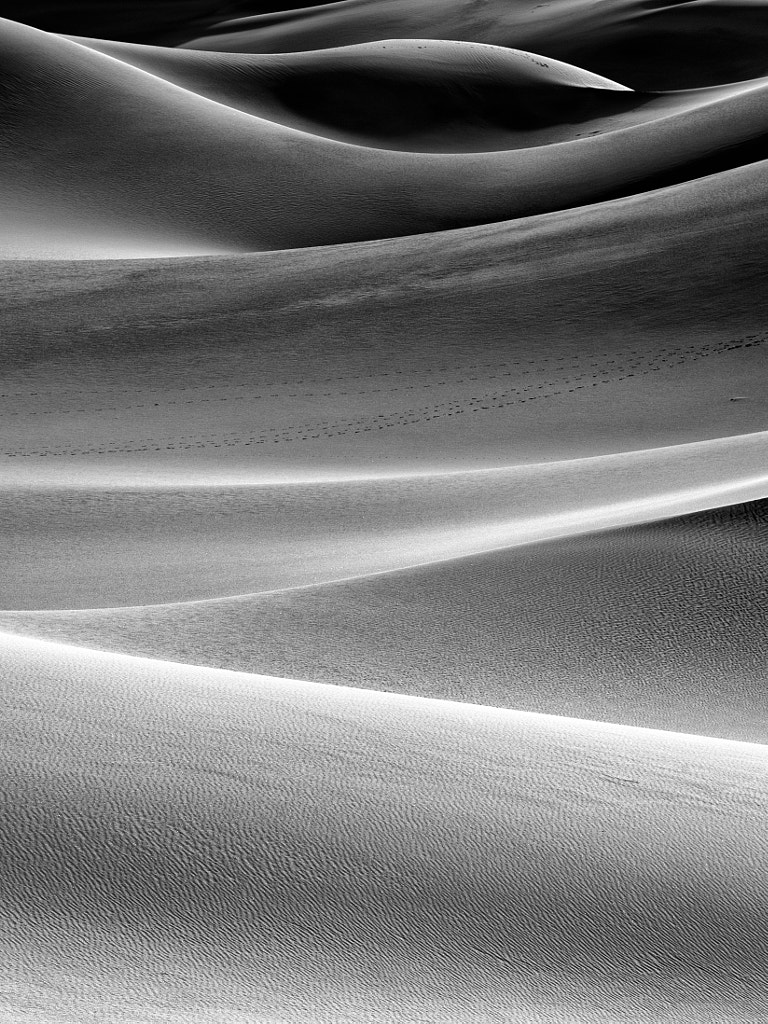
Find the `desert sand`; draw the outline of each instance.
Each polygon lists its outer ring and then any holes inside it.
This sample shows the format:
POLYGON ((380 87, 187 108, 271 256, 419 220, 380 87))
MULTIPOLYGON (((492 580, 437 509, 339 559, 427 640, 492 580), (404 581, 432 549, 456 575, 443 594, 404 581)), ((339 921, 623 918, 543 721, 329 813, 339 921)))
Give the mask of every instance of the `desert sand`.
POLYGON ((755 745, 139 660, 3 636, 0 646, 5 681, 2 756, 8 781, 4 848, 5 910, 2 931, 8 985, 34 1002, 38 1019, 170 1020, 455 1021, 616 1021, 671 1007, 676 1020, 760 1021, 764 1010, 766 749, 755 745))
POLYGON ((768 3, 733 2, 354 0, 277 10, 267 2, 35 3, 0 19, 0 892, 0 1021, 10 1024, 271 1024, 365 1022, 516 1024, 765 1024, 768 735, 765 592, 768 569, 768 345, 763 300, 768 229, 768 3))
POLYGON ((4 71, 3 198, 10 248, 0 254, 30 257, 45 255, 180 255, 294 248, 414 234, 549 212, 685 180, 763 157, 768 121, 763 83, 662 108, 658 117, 603 132, 605 115, 641 99, 629 97, 613 82, 518 51, 486 54, 480 45, 391 40, 311 62, 309 70, 264 68, 262 73, 276 80, 258 109, 268 116, 276 103, 290 111, 275 121, 228 104, 227 75, 238 74, 237 89, 249 89, 249 75, 227 61, 209 99, 206 70, 173 64, 171 81, 161 76, 163 60, 148 61, 152 72, 74 41, 4 21, 2 43, 4 71), (445 118, 447 139, 428 137, 428 148, 450 149, 450 136, 469 115, 485 120, 483 89, 462 81, 479 77, 502 114, 514 102, 518 124, 531 120, 545 125, 557 117, 582 124, 563 154, 561 142, 500 149, 505 139, 495 134, 489 152, 394 152, 375 137, 357 145, 306 130, 349 90, 365 98, 369 65, 373 68, 372 100, 340 117, 341 123, 374 120, 381 105, 407 107, 406 137, 412 136, 429 116, 438 134, 445 118), (419 81, 440 76, 445 114, 419 81), (381 87, 374 74, 391 49, 394 66, 381 87), (452 101, 451 90, 480 92, 475 104, 452 101), (439 71, 456 54, 455 84, 439 71), (291 126, 290 106, 297 107, 302 128, 291 126), (198 77, 195 91, 175 83, 198 77), (290 101, 295 93, 309 95, 310 101, 290 101), (428 109, 410 101, 412 91, 428 109), (516 91, 528 97, 523 104, 514 99, 516 91))

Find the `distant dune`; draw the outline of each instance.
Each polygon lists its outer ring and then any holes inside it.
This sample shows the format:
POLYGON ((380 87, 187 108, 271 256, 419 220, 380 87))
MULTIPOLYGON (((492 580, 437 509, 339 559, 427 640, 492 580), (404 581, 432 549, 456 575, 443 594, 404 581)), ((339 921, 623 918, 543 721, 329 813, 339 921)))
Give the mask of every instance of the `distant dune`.
MULTIPOLYGON (((163 78, 188 90, 262 118, 325 137, 377 148, 426 152, 490 151, 512 149, 575 138, 591 129, 628 122, 635 120, 652 120, 655 108, 648 97, 575 67, 522 52, 484 45, 428 40, 393 40, 297 54, 247 56, 141 46, 76 38, 79 43, 163 78)), ((688 103, 704 102, 697 94, 688 103)))
MULTIPOLYGON (((277 10, 281 5, 279 0, 123 0, 118 4, 106 4, 101 0, 7 0, 4 6, 5 16, 48 31, 66 33, 90 33, 105 39, 127 39, 173 46, 195 34, 215 26, 222 18, 277 10)), ((294 7, 309 6, 308 0, 298 0, 294 7)))
POLYGON ((237 52, 276 52, 308 50, 402 36, 473 41, 529 50, 584 67, 637 88, 664 89, 695 88, 768 74, 765 44, 768 33, 768 13, 761 0, 697 0, 666 3, 644 0, 615 0, 597 5, 584 0, 541 4, 528 0, 511 4, 504 0, 344 0, 305 9, 230 19, 215 26, 213 33, 190 40, 186 45, 194 49, 237 52))
MULTIPOLYGON (((303 122, 334 119, 325 112, 345 90, 367 78, 372 64, 375 83, 362 83, 371 100, 371 120, 383 105, 401 104, 409 88, 420 96, 400 130, 407 138, 424 128, 427 98, 417 80, 421 53, 431 70, 458 51, 457 77, 491 74, 490 95, 468 104, 452 100, 448 84, 440 85, 433 127, 427 127, 426 149, 450 149, 452 131, 477 111, 506 88, 524 92, 526 99, 508 121, 548 128, 560 118, 583 120, 585 101, 601 119, 634 101, 613 84, 526 54, 464 57, 460 44, 438 44, 434 57, 427 42, 381 43, 352 55, 351 80, 343 56, 316 61, 303 90, 313 98, 291 102, 290 94, 302 89, 300 67, 268 88, 263 117, 207 99, 205 73, 195 92, 156 76, 163 61, 156 58, 152 74, 87 46, 5 21, 0 42, 3 57, 2 210, 7 229, 0 255, 23 257, 153 256, 294 248, 434 231, 547 212, 672 183, 765 157, 767 84, 704 96, 698 105, 685 98, 655 119, 605 133, 599 126, 568 143, 503 149, 497 130, 486 153, 401 152, 345 142, 319 135, 267 118, 273 105, 295 107, 303 122), (393 50, 394 64, 384 88, 375 78, 387 47, 393 50)), ((331 134, 350 136, 350 122, 360 124, 362 111, 352 105, 331 134)), ((192 67, 173 63, 172 78, 196 76, 192 67)), ((393 131, 385 119, 380 129, 385 136, 393 131)))
POLYGON ((33 0, 0 27, 0 1024, 765 1024, 768 741, 765 582, 768 565, 768 340, 764 297, 768 227, 768 0, 600 0, 341 0, 280 11, 267 0, 131 0, 126 4, 33 0))

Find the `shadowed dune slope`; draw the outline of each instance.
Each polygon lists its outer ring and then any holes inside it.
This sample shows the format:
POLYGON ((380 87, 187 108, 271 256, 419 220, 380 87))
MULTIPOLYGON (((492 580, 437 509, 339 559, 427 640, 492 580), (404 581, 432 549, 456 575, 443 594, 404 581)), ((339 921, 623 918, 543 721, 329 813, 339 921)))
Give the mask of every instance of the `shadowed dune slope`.
POLYGON ((0 614, 0 626, 12 632, 148 657, 361 687, 764 743, 768 742, 763 589, 768 567, 768 505, 762 501, 605 533, 578 536, 351 581, 232 600, 115 610, 0 614))
POLYGON ((753 0, 695 0, 685 3, 659 3, 654 0, 606 0, 598 4, 583 0, 565 0, 543 4, 528 0, 512 3, 507 0, 345 0, 302 10, 240 18, 218 25, 210 35, 196 37, 184 45, 194 49, 240 52, 278 52, 308 50, 394 37, 437 38, 481 42, 528 50, 581 66, 639 89, 686 89, 757 77, 767 73, 768 9, 753 0))
MULTIPOLYGON (((166 0, 122 0, 118 3, 106 3, 101 0, 7 0, 3 6, 5 16, 50 32, 91 34, 106 39, 124 39, 170 46, 187 39, 192 34, 208 30, 224 18, 270 12, 281 8, 279 0, 166 0)), ((292 0, 292 7, 310 6, 307 0, 292 0)))
POLYGON ((97 1014, 100 1020, 378 1022, 578 1022, 598 1024, 716 1019, 731 1024, 762 1021, 765 989, 766 892, 764 810, 768 761, 763 747, 143 661, 4 637, 2 643, 3 872, 4 910, 0 932, 6 981, 5 1011, 46 1023, 97 1014))
MULTIPOLYGON (((626 123, 653 119, 660 104, 599 76, 539 56, 482 45, 428 40, 394 40, 299 54, 259 55, 221 54, 78 39, 78 43, 162 77, 186 89, 263 118, 326 137, 387 149, 442 152, 505 150, 559 141, 626 123)), ((687 104, 706 101, 697 94, 687 104)))
POLYGON ((609 80, 548 58, 486 45, 429 40, 394 40, 302 53, 244 55, 142 46, 89 39, 74 39, 79 43, 149 72, 189 90, 260 117, 331 138, 383 148, 428 152, 488 151, 531 147, 614 131, 681 113, 763 87, 761 79, 705 89, 658 94, 634 92, 609 80))
POLYGON ((1 128, 4 239, 0 254, 11 256, 140 256, 300 247, 432 231, 545 212, 638 191, 764 157, 768 123, 763 86, 625 130, 558 144, 502 152, 449 154, 395 152, 348 145, 256 117, 212 101, 80 44, 4 21, 1 45, 3 110, 1 128))

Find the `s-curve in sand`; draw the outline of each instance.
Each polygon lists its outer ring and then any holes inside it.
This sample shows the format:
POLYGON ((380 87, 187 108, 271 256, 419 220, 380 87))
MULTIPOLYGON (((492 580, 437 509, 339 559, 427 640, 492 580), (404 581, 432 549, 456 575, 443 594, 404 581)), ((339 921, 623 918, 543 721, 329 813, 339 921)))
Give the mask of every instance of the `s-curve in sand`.
POLYGON ((0 36, 0 1024, 766 1024, 768 980, 768 333, 765 280, 768 227, 768 0, 601 0, 340 0, 282 10, 269 0, 13 1, 0 36))

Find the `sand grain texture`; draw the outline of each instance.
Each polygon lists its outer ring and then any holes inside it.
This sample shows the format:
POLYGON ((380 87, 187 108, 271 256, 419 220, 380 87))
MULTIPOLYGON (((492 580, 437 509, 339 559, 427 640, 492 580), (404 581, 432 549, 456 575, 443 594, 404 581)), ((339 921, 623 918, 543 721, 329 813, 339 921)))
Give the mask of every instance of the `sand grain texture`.
POLYGON ((768 3, 746 2, 347 0, 280 11, 265 0, 31 4, 0 24, 0 1022, 10 1024, 532 1024, 765 1024, 768 740, 765 595, 768 570, 768 341, 763 283, 768 232, 768 3))
POLYGON ((35 977, 49 980, 34 992, 39 1020, 56 1020, 63 1011, 82 1020, 109 1001, 106 1020, 129 1018, 138 1000, 162 1020, 240 1019, 241 1006, 257 1006, 261 1019, 362 1020, 636 1020, 646 1007, 673 1006, 678 1020, 693 1021, 714 1010, 721 1021, 759 1021, 764 993, 766 748, 453 704, 183 667, 3 638, 3 760, 12 783, 6 794, 4 945, 15 951, 20 937, 29 954, 12 953, 12 982, 24 992, 35 977), (71 981, 66 993, 53 988, 62 971, 71 981), (73 872, 89 884, 72 885, 73 872))

